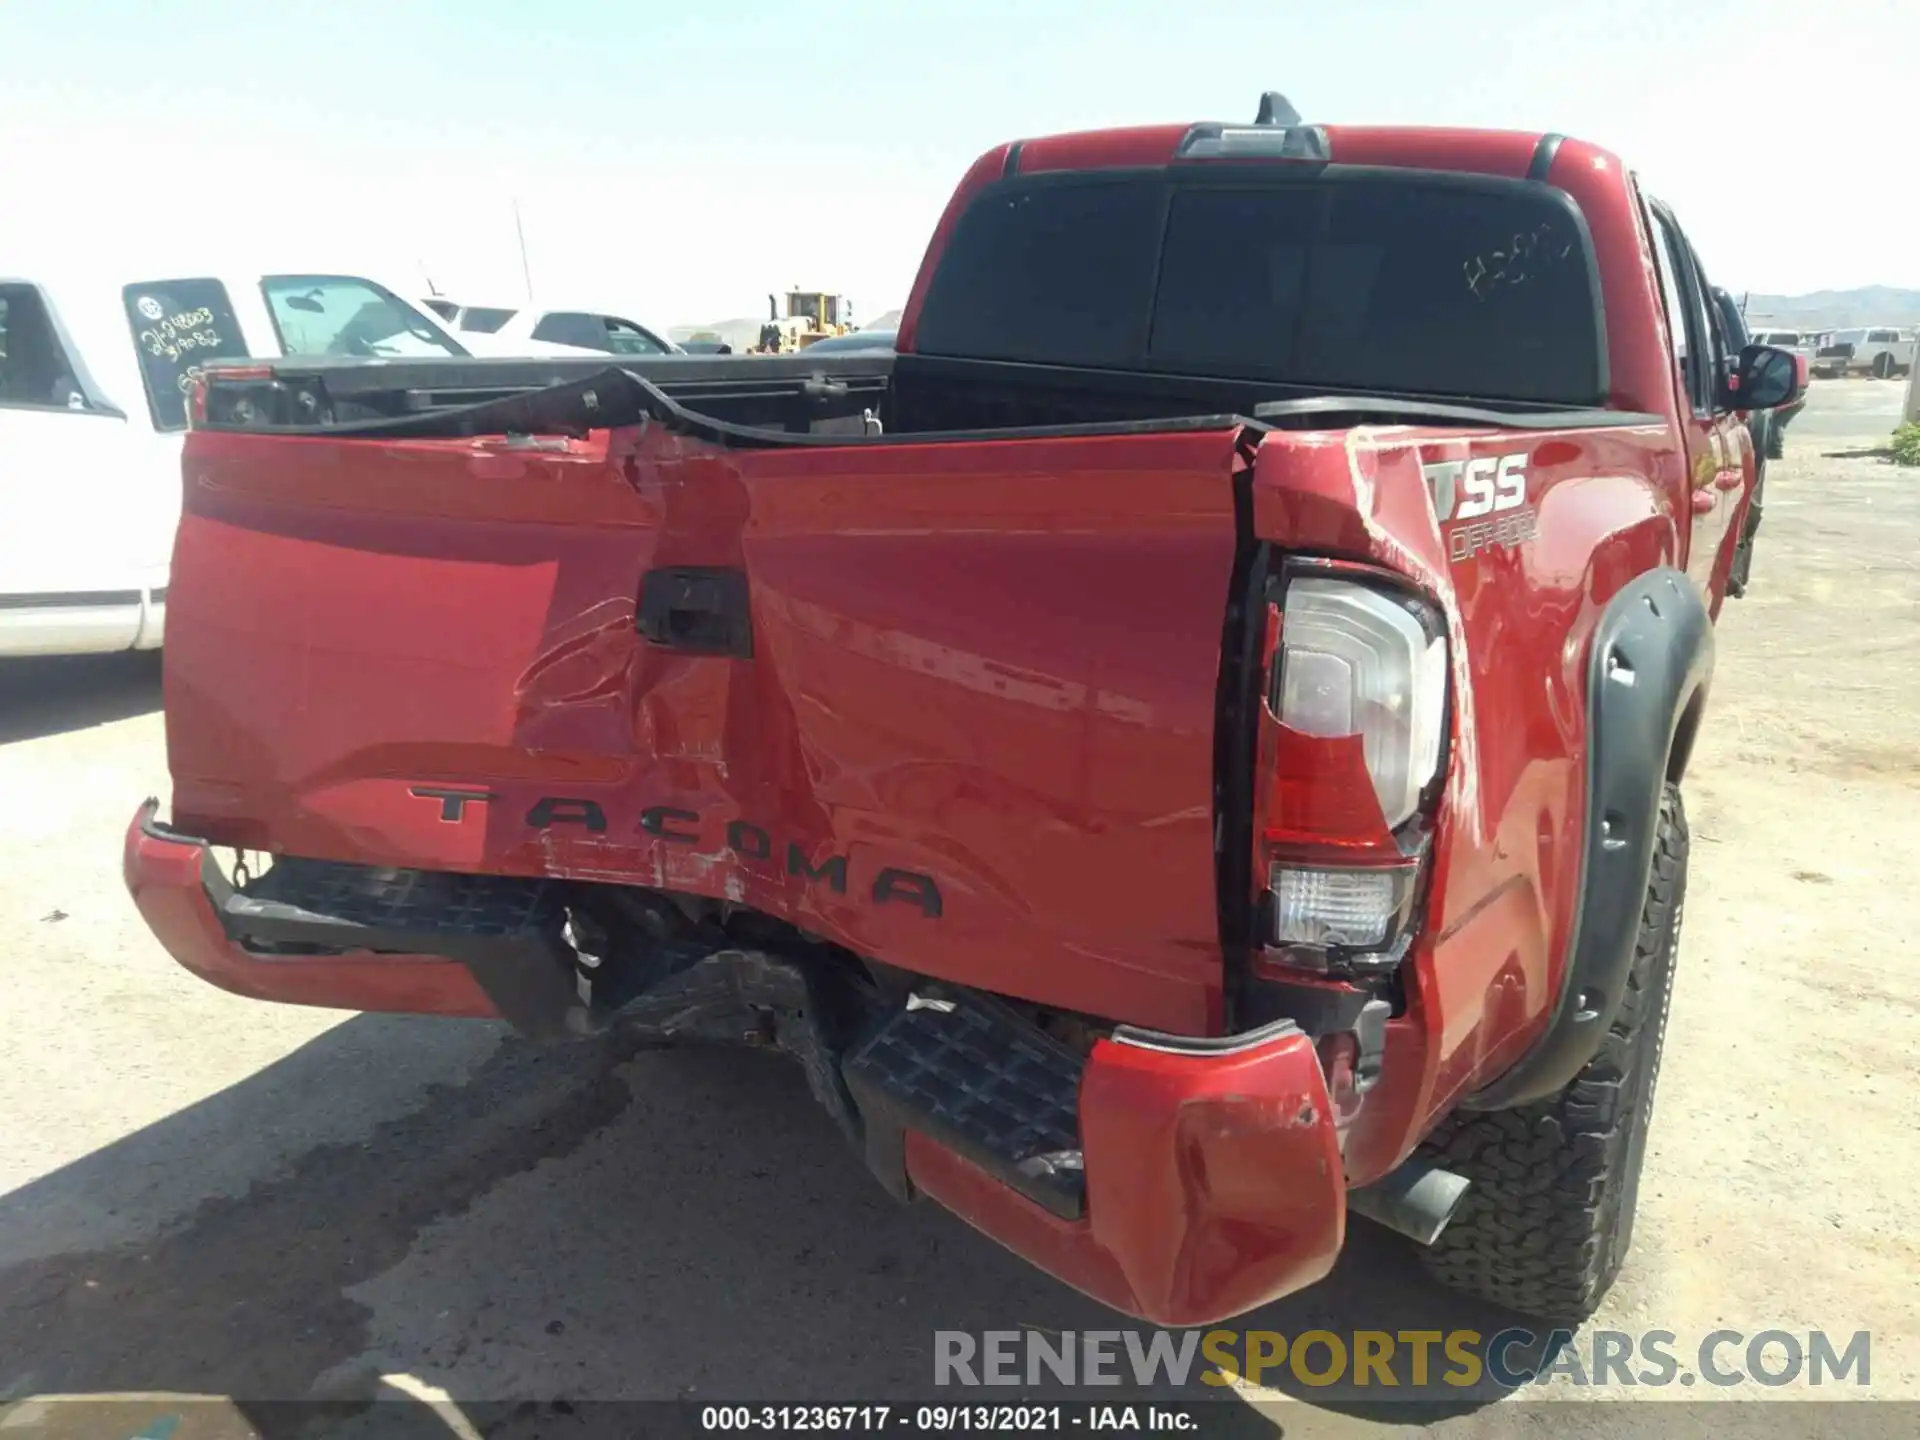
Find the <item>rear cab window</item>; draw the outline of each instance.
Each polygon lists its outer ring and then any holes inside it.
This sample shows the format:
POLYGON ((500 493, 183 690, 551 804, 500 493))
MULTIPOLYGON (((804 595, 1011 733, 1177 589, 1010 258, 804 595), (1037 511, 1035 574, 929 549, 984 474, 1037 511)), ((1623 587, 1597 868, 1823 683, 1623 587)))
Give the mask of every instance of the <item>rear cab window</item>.
POLYGON ((616 317, 604 317, 606 348, 615 354, 640 355, 664 355, 670 353, 668 346, 657 337, 633 322, 616 317))
POLYGON ((616 317, 579 312, 549 312, 542 317, 531 332, 532 339, 611 353, 633 355, 663 355, 669 353, 667 347, 636 324, 616 317))
POLYGON ((423 313, 384 288, 362 277, 318 275, 269 275, 262 280, 262 291, 283 355, 337 355, 373 358, 425 358, 463 356, 469 353, 423 313))
POLYGON ((248 358, 250 354, 225 285, 216 278, 200 277, 149 280, 122 287, 122 305, 138 359, 151 420, 158 431, 186 429, 188 396, 206 364, 212 360, 248 358))
POLYGON ((589 314, 573 312, 551 312, 542 316, 531 330, 531 338, 547 343, 564 344, 584 349, 607 350, 605 325, 589 314))
POLYGON ((920 318, 916 349, 926 355, 1269 381, 1293 387, 1576 406, 1599 405, 1607 388, 1598 282, 1584 220, 1564 193, 1529 182, 1375 171, 1247 177, 1154 170, 1026 177, 992 186, 964 214, 932 279, 920 318))

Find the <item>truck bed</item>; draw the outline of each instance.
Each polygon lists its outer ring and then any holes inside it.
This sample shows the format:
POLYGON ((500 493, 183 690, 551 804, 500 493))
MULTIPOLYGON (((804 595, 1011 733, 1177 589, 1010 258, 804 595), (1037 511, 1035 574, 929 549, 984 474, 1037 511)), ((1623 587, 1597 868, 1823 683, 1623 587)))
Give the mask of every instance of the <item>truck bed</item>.
POLYGON ((1373 423, 1550 430, 1655 424, 1658 417, 1616 410, 1523 403, 1464 403, 1457 397, 1346 392, 1200 375, 1109 370, 911 355, 837 355, 813 359, 794 356, 679 357, 611 363, 594 359, 366 361, 305 358, 215 374, 201 429, 366 438, 448 439, 475 436, 573 436, 647 422, 721 444, 750 447, 1004 438, 1201 429, 1248 423, 1264 428, 1318 428, 1373 423))

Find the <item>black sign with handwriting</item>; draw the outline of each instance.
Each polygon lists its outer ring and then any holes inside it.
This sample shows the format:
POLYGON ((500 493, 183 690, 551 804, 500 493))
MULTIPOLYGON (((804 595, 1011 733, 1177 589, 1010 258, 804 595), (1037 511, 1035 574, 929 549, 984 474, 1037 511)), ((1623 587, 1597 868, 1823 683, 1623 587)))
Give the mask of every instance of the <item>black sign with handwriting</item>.
POLYGON ((129 285, 123 289, 123 300, 155 427, 164 431, 185 428, 187 399, 206 362, 218 358, 241 358, 249 353, 223 282, 212 278, 187 278, 129 285))

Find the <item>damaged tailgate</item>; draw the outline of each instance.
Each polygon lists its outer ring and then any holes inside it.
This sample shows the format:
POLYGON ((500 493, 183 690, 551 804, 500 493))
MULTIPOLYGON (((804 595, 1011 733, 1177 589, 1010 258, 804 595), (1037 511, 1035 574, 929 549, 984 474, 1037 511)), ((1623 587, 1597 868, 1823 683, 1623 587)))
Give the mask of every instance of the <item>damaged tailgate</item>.
POLYGON ((556 440, 340 438, 195 431, 187 443, 185 512, 173 567, 166 678, 174 824, 222 844, 359 864, 636 884, 737 902, 885 962, 1005 994, 1189 1034, 1218 1025, 1221 976, 1213 842, 1215 691, 1235 555, 1236 429, 745 449, 646 425, 556 440))

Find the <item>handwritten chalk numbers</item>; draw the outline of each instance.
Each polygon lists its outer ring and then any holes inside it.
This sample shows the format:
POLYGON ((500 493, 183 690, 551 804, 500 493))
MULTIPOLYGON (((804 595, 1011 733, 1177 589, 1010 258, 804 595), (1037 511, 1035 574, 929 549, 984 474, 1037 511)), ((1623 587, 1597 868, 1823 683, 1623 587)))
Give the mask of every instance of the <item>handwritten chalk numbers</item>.
POLYGON ((143 282, 124 287, 122 295, 130 336, 141 365, 143 383, 155 425, 162 430, 182 429, 187 425, 186 403, 201 375, 204 364, 216 358, 239 358, 248 353, 224 283, 213 277, 189 278, 143 282))
POLYGON ((150 356, 177 362, 184 353, 201 350, 211 350, 222 342, 213 325, 212 309, 203 307, 163 318, 154 326, 140 331, 139 340, 150 356))
POLYGON ((1570 257, 1574 248, 1572 240, 1551 222, 1544 222, 1531 230, 1514 234, 1502 247, 1486 251, 1463 262, 1462 269, 1467 288, 1478 299, 1484 301, 1503 287, 1522 286, 1552 266, 1570 257))

